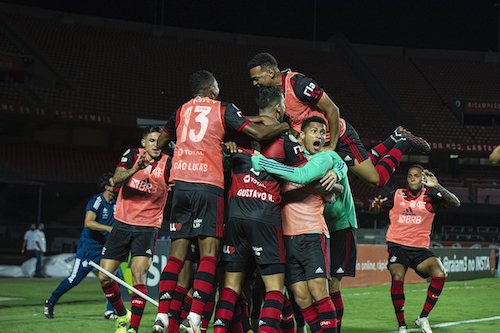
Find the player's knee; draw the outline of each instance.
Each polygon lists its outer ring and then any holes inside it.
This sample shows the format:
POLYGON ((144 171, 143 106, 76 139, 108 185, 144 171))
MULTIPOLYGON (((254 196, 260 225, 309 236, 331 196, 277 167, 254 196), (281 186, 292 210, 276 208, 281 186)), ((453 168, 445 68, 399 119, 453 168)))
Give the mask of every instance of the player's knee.
POLYGON ((340 284, 341 278, 333 277, 332 278, 329 283, 329 292, 332 293, 340 290, 340 284))
POLYGON ((106 275, 102 273, 99 273, 98 276, 101 286, 104 286, 108 284, 113 280, 106 275))
POLYGON ((149 270, 142 268, 137 268, 132 270, 132 278, 133 284, 145 284, 146 280, 147 272, 149 270))
POLYGON ((294 293, 294 297, 295 301, 300 308, 302 309, 306 308, 312 304, 313 302, 313 301, 309 294, 304 293, 306 292, 301 293, 294 293))
POLYGON ((404 271, 396 270, 392 270, 390 271, 392 279, 392 280, 399 281, 404 281, 405 276, 405 272, 404 271))
POLYGON ((308 282, 309 291, 315 300, 318 300, 328 296, 327 280, 325 279, 315 279, 308 282))
POLYGON ((442 278, 446 277, 446 275, 444 271, 440 268, 436 268, 436 270, 435 268, 431 274, 431 277, 437 277, 442 278))

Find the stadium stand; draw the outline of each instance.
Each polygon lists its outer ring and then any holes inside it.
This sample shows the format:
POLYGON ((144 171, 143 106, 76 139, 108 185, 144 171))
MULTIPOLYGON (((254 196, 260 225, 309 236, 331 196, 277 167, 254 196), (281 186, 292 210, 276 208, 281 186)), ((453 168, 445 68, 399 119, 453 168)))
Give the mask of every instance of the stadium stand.
MULTIPOLYGON (((103 171, 113 169, 128 137, 137 131, 136 118, 164 120, 188 97, 186 80, 189 74, 202 67, 214 72, 222 89, 221 99, 234 102, 247 114, 255 114, 254 91, 250 84, 246 63, 256 53, 266 51, 275 55, 282 69, 289 67, 314 78, 341 108, 341 116, 354 125, 365 143, 375 144, 387 136, 397 125, 367 87, 365 80, 335 46, 334 41, 321 44, 175 29, 122 21, 66 14, 57 12, 0 4, 0 19, 4 30, 0 29, 0 54, 32 57, 36 71, 27 80, 18 82, 0 76, 0 112, 9 110, 0 128, 3 140, 0 144, 0 172, 4 180, 23 180, 62 184, 69 187, 75 184, 92 184, 103 171), (94 123, 74 120, 83 114, 114 116, 113 121, 98 124, 100 130, 93 132, 94 123), (37 118, 14 110, 35 106, 46 111, 45 116, 37 118), (102 136, 102 147, 94 148, 102 136), (16 128, 22 129, 21 133, 14 133, 16 128)), ((500 132, 495 125, 463 125, 446 104, 453 98, 498 99, 500 79, 494 65, 474 60, 436 59, 401 54, 383 55, 365 54, 360 51, 360 56, 373 76, 384 87, 400 108, 402 123, 416 124, 409 129, 433 142, 494 145, 500 143, 500 132)), ((451 172, 448 166, 435 168, 440 181, 457 195, 465 205, 500 205, 500 169, 477 164, 472 166, 458 165, 458 172, 451 172)), ((443 218, 442 237, 448 241, 498 241, 498 230, 489 229, 494 221, 485 220, 470 229, 474 215, 458 218, 460 226, 453 230, 453 218, 443 218)), ((365 210, 377 191, 351 175, 351 185, 362 219, 366 218, 365 210)), ((62 218, 51 220, 51 226, 74 222, 74 229, 80 228, 80 209, 86 193, 68 200, 69 212, 62 218)), ((367 242, 382 242, 384 236, 379 231, 363 234, 367 242)), ((404 185, 405 172, 401 170, 388 186, 404 185)), ((12 236, 11 230, 1 229, 0 240, 12 236)), ((57 200, 47 196, 47 211, 44 218, 50 215, 50 205, 57 200)), ((478 160, 485 151, 463 153, 478 160)), ((429 157, 429 165, 436 166, 432 159, 444 153, 438 151, 429 157)), ((59 239, 53 249, 71 246, 59 239)), ((23 219, 33 219, 34 214, 31 210, 23 219)), ((67 237, 73 237, 73 232, 61 233, 67 237)), ((410 163, 400 166, 404 170, 410 163)))

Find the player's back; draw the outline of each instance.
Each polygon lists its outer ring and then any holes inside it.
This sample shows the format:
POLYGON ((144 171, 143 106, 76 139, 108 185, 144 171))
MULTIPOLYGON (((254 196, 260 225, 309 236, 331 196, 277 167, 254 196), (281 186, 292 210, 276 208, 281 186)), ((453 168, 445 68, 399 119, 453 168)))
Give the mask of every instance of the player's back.
POLYGON ((223 141, 225 132, 224 119, 224 107, 220 101, 215 100, 208 98, 196 97, 185 103, 177 112, 176 119, 176 134, 177 140, 172 163, 171 179, 193 183, 201 183, 214 185, 223 188, 224 186, 222 150, 221 145, 223 141))
MULTIPOLYGON (((259 220, 266 219, 269 223, 272 219, 277 224, 281 224, 281 180, 276 176, 271 175, 264 171, 260 172, 255 172, 252 167, 251 157, 253 153, 252 149, 239 146, 241 151, 232 155, 232 181, 230 195, 230 203, 229 216, 234 217, 259 220)), ((297 141, 287 134, 283 134, 279 137, 271 140, 264 141, 260 143, 260 153, 266 157, 291 166, 297 166, 307 162, 307 159, 297 141)), ((250 146, 245 140, 243 144, 250 146)))

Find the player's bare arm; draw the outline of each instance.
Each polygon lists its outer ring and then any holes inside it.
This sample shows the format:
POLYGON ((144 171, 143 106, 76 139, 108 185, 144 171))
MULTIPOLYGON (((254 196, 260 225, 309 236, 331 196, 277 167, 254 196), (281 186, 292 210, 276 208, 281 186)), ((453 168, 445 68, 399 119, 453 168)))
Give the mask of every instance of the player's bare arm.
POLYGON ((278 120, 267 115, 261 115, 257 116, 246 116, 246 118, 254 123, 257 123, 265 125, 275 125, 280 123, 278 120))
POLYGON ((288 123, 279 123, 272 125, 267 125, 261 124, 251 123, 243 128, 242 132, 245 134, 258 141, 266 140, 271 139, 275 137, 288 130, 290 127, 288 123))
POLYGON ((121 167, 117 167, 110 183, 114 186, 118 186, 124 182, 138 171, 145 168, 153 163, 155 161, 152 159, 147 161, 146 157, 146 153, 142 153, 144 154, 140 155, 138 161, 132 168, 128 169, 121 167))
POLYGON ((340 112, 338 107, 329 97, 325 92, 320 99, 316 105, 317 108, 324 114, 327 119, 329 127, 330 137, 330 145, 324 148, 335 150, 338 140, 339 136, 339 124, 340 112))
POLYGON ((428 170, 423 170, 423 176, 422 183, 427 187, 433 188, 441 193, 445 202, 446 206, 453 207, 460 207, 460 201, 453 193, 449 191, 440 184, 434 174, 428 170))
POLYGON ((157 144, 158 148, 163 148, 171 139, 170 140, 170 136, 167 132, 163 131, 160 135, 158 139, 158 140, 157 144))
POLYGON ((92 230, 99 231, 111 232, 112 228, 111 226, 106 225, 96 222, 97 216, 94 212, 90 210, 86 212, 84 220, 84 227, 86 227, 92 230))

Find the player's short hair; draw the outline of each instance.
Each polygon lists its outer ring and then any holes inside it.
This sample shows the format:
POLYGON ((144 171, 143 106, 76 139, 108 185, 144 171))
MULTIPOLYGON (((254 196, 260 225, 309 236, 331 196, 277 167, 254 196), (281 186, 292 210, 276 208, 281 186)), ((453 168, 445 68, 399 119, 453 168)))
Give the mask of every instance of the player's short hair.
POLYGON ((326 126, 328 126, 327 125, 326 121, 322 118, 318 116, 313 116, 304 120, 301 126, 301 131, 303 131, 308 127, 311 122, 315 122, 323 124, 326 126))
POLYGON ((97 186, 99 192, 104 192, 105 188, 105 186, 110 185, 109 179, 113 177, 113 173, 109 172, 106 172, 100 176, 98 181, 97 186))
POLYGON ((408 171, 409 170, 413 168, 416 168, 421 170, 422 171, 425 169, 422 165, 418 164, 413 164, 409 167, 408 171))
POLYGON ((203 91, 207 89, 212 85, 214 84, 215 80, 215 79, 214 75, 210 72, 206 70, 199 70, 190 75, 189 80, 189 86, 193 95, 197 94, 198 92, 203 91))
POLYGON ((146 138, 150 133, 156 133, 154 132, 162 133, 162 128, 158 126, 152 126, 145 127, 142 133, 142 138, 146 138))
POLYGON ((247 65, 248 69, 251 69, 258 66, 265 67, 272 67, 277 69, 278 68, 278 64, 276 59, 271 54, 263 52, 264 53, 259 53, 252 58, 248 63, 247 65))
POLYGON ((280 86, 271 86, 267 87, 263 86, 258 89, 258 95, 256 99, 257 104, 259 109, 265 109, 271 106, 279 103, 283 95, 282 90, 280 86))

